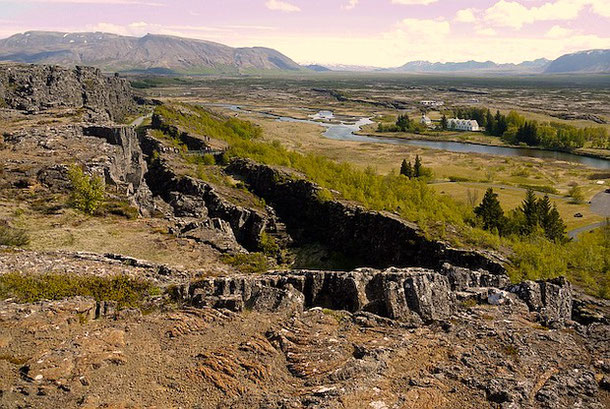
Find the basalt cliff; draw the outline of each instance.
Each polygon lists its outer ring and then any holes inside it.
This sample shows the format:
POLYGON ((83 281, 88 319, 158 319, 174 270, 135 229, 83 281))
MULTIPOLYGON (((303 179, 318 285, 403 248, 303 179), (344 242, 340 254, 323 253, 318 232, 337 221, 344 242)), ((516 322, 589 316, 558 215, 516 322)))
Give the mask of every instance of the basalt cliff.
POLYGON ((1 233, 27 229, 30 243, 0 247, 0 282, 8 289, 24 291, 0 300, 0 408, 136 408, 458 408, 606 408, 610 403, 610 304, 586 295, 563 278, 512 283, 506 272, 507 262, 492 252, 458 248, 429 238, 415 225, 388 212, 378 212, 338 199, 321 199, 320 187, 296 172, 239 158, 210 168, 192 167, 193 155, 223 156, 222 144, 175 127, 159 115, 138 129, 115 122, 139 108, 144 117, 149 107, 137 107, 127 82, 85 67, 68 70, 45 66, 1 65, 0 74, 2 131, 0 188, 1 233), (143 296, 111 301, 96 289, 65 297, 36 298, 23 277, 44 277, 60 291, 68 291, 55 280, 79 279, 79 289, 120 277, 112 292, 125 291, 125 280, 144 280, 151 286, 143 296), (86 216, 69 207, 74 185, 69 172, 76 165, 105 184, 106 202, 94 214, 86 216), (300 265, 291 256, 311 247, 352 261, 352 266, 333 270, 313 265, 300 265), (263 273, 239 271, 233 261, 263 253, 269 268, 263 273))

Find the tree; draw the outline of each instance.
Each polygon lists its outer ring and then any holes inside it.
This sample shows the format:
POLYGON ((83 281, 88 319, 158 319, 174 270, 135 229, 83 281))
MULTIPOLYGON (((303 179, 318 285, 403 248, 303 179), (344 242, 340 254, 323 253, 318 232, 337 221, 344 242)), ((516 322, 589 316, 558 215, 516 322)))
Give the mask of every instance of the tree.
POLYGON ((539 223, 539 206, 538 201, 534 192, 532 189, 527 189, 526 196, 519 210, 524 214, 525 223, 521 230, 523 234, 531 234, 539 223))
POLYGON ((416 154, 415 164, 413 170, 413 176, 416 178, 423 176, 423 168, 422 164, 421 159, 418 154, 417 156, 416 154))
POLYGON ((488 188, 481 203, 474 209, 474 213, 482 220, 484 230, 498 230, 498 232, 502 232, 504 221, 504 213, 498 200, 498 195, 494 193, 492 188, 488 188))
POLYGON ((508 125, 507 121, 506 116, 502 115, 498 109, 497 111, 494 120, 495 125, 494 127, 494 131, 493 135, 498 136, 502 136, 508 129, 508 125))
POLYGON ((89 214, 93 214, 101 204, 105 195, 104 184, 102 180, 99 176, 91 176, 85 175, 81 167, 74 165, 69 168, 68 176, 71 184, 70 204, 75 208, 89 214))
POLYGON ((549 217, 550 213, 552 209, 552 205, 548 195, 545 195, 543 198, 538 200, 538 219, 542 227, 544 228, 545 224, 549 217))
POLYGON ((489 135, 494 135, 495 129, 495 121, 493 115, 492 115, 490 110, 488 108, 486 115, 486 133, 489 135))
POLYGON ((399 115, 397 120, 396 125, 399 129, 399 130, 404 132, 408 130, 410 125, 410 120, 408 114, 403 114, 405 115, 399 115))
POLYGON ((580 187, 576 185, 575 185, 570 189, 569 194, 571 198, 572 196, 572 202, 578 204, 583 202, 584 200, 584 196, 580 187))
POLYGON ((440 123, 442 131, 443 130, 447 130, 448 128, 448 121, 446 115, 443 114, 440 123))
POLYGON ((545 235, 549 240, 554 241, 564 241, 566 238, 566 226, 561 217, 555 204, 549 212, 543 224, 545 235))
POLYGON ((533 122, 526 122, 521 126, 518 129, 516 137, 518 142, 523 142, 530 146, 534 146, 539 145, 540 141, 538 137, 537 123, 533 122))
POLYGON ((407 162, 406 159, 402 161, 401 167, 400 174, 405 176, 409 178, 410 179, 412 178, 414 174, 413 169, 411 162, 407 162))

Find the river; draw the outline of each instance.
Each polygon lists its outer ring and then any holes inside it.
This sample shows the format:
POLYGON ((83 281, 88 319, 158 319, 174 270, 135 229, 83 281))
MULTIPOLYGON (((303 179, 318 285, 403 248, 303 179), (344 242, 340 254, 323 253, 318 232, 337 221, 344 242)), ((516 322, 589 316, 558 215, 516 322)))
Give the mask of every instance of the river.
POLYGON ((349 141, 403 145, 408 145, 455 152, 489 154, 503 156, 516 156, 558 160, 580 164, 602 170, 610 170, 610 160, 584 156, 569 153, 546 150, 516 147, 495 146, 461 142, 416 140, 411 140, 399 138, 366 136, 356 134, 365 125, 374 123, 370 118, 351 119, 341 120, 335 117, 332 111, 321 111, 310 116, 309 120, 299 119, 268 113, 264 113, 249 110, 240 106, 227 104, 205 104, 211 106, 217 106, 243 112, 260 114, 284 122, 294 122, 321 125, 327 129, 322 135, 331 139, 349 141))

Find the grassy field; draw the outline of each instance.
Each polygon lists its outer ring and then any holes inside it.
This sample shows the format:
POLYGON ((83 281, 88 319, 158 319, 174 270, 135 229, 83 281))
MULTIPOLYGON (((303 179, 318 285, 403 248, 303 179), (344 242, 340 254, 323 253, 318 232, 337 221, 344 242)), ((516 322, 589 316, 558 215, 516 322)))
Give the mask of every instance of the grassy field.
MULTIPOLYGON (((491 186, 497 194, 504 211, 507 212, 521 205, 525 195, 525 189, 506 186, 499 186, 483 183, 448 182, 444 183, 433 184, 432 187, 439 193, 448 195, 457 200, 467 203, 469 202, 469 193, 471 198, 475 197, 480 201, 484 194, 486 189, 491 186)), ((603 221, 603 217, 590 211, 588 204, 572 204, 569 198, 552 196, 551 194, 550 198, 552 203, 556 204, 569 230, 603 221), (577 213, 580 213, 584 216, 580 219, 573 216, 577 213)), ((537 197, 542 197, 543 193, 537 193, 537 197)))

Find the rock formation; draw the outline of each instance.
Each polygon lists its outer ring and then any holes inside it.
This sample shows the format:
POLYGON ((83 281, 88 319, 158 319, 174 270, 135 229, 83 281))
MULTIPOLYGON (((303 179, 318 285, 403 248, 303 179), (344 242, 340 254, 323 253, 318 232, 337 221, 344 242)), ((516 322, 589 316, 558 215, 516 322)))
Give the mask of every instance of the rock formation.
POLYGON ((445 261, 455 265, 474 269, 482 268, 495 274, 502 274, 505 270, 501 263, 492 257, 479 252, 456 249, 445 243, 427 239, 416 225, 387 212, 370 211, 360 206, 334 200, 322 201, 318 198, 319 186, 297 175, 245 159, 233 160, 227 171, 243 178, 253 192, 263 198, 274 207, 278 215, 286 224, 294 235, 302 235, 304 240, 311 239, 320 241, 329 246, 361 260, 371 266, 382 268, 392 266, 413 266, 439 268, 445 261))
POLYGON ((135 106, 131 89, 128 82, 117 75, 110 77, 104 76, 99 69, 78 66, 71 69, 48 65, 35 65, 6 63, 0 65, 0 108, 5 107, 32 112, 62 107, 79 108, 85 108, 97 114, 96 119, 103 117, 116 121, 120 120, 133 110, 135 106))

